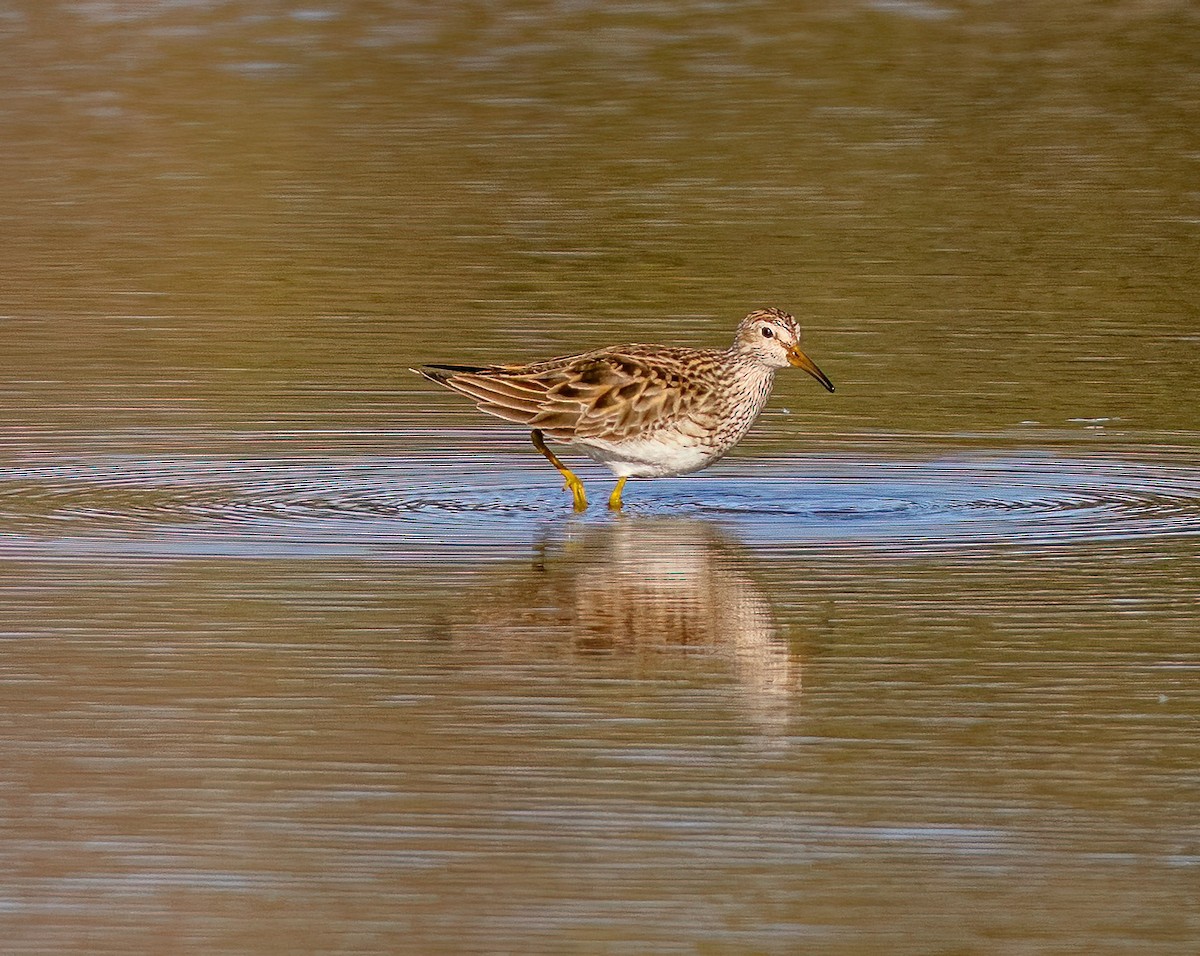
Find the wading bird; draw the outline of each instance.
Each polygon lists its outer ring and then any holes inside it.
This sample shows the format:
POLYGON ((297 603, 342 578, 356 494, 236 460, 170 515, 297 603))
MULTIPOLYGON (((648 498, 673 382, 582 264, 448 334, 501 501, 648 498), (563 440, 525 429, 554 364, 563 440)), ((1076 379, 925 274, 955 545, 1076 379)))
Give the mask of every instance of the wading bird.
POLYGON ((806 371, 832 393, 835 386, 798 345, 802 334, 793 316, 774 308, 751 312, 738 325, 732 346, 724 350, 634 344, 611 347, 524 364, 489 366, 425 365, 411 370, 471 399, 484 412, 531 428, 531 442, 563 476, 577 512, 587 509, 587 498, 582 482, 546 445, 545 438, 560 442, 607 466, 619 478, 608 502, 611 509, 620 510, 626 479, 668 477, 699 471, 721 458, 743 438, 768 401, 776 371, 790 365, 806 371))

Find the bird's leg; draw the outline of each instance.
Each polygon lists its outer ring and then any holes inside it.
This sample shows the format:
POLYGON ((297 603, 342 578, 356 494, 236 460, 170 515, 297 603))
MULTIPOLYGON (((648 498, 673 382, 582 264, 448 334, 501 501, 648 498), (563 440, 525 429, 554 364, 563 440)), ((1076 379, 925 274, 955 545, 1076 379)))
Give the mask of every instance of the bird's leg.
POLYGON ((618 479, 613 491, 609 499, 608 506, 612 511, 620 511, 622 508, 622 502, 621 498, 623 488, 627 480, 627 476, 618 479))
POLYGON ((587 498, 583 484, 545 445, 542 432, 535 428, 531 433, 531 440, 534 446, 562 475, 565 481, 564 487, 572 491, 574 502, 574 510, 579 513, 587 509, 587 498))

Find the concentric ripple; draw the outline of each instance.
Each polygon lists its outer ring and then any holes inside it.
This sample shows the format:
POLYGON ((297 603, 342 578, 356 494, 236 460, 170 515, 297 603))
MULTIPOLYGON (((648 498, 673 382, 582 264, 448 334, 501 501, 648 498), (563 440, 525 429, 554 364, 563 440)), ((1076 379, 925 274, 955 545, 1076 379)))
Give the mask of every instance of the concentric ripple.
MULTIPOLYGON (((601 504, 612 479, 600 472, 583 475, 601 506, 576 519, 554 475, 530 457, 452 458, 317 457, 252 460, 178 457, 160 460, 110 456, 90 459, 65 459, 0 470, 0 554, 215 556, 368 556, 452 560, 504 555, 574 521, 612 521, 601 504)), ((627 515, 708 517, 749 544, 912 552, 966 547, 1033 546, 1142 537, 1200 535, 1200 464, 1129 457, 1062 457, 1044 452, 1004 455, 965 455, 927 460, 858 456, 739 461, 691 478, 631 483, 626 493, 627 515)))

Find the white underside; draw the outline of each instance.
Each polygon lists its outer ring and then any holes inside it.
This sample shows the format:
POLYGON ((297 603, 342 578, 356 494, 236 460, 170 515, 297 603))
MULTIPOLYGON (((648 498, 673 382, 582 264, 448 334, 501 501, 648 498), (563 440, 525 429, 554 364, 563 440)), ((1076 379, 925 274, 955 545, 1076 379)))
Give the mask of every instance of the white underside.
POLYGON ((580 452, 605 465, 618 477, 667 477, 685 474, 702 469, 722 456, 711 448, 684 442, 676 435, 669 440, 650 438, 622 442, 618 448, 609 443, 597 440, 579 441, 572 444, 580 452))

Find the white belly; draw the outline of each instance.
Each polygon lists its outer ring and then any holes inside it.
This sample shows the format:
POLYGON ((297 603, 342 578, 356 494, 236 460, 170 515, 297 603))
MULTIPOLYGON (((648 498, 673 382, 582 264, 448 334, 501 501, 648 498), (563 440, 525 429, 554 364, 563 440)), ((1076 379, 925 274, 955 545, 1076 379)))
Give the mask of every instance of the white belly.
POLYGON ((582 453, 606 465, 617 477, 666 477, 685 474, 702 469, 721 457, 725 449, 716 449, 709 445, 702 445, 676 434, 668 438, 653 437, 624 441, 617 445, 594 439, 573 443, 582 453))

